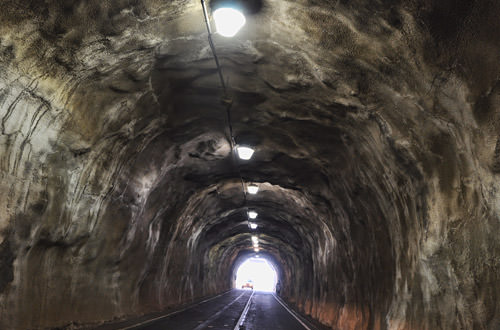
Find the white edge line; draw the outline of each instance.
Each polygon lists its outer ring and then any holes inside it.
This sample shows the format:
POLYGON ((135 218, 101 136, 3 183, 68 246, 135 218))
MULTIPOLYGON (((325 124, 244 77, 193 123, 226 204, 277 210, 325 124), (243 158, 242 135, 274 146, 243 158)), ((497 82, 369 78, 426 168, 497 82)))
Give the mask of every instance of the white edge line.
POLYGON ((302 326, 308 330, 313 330, 307 326, 303 321, 299 319, 300 318, 282 302, 280 300, 282 299, 279 299, 273 292, 273 297, 296 319, 302 326))
POLYGON ((244 292, 242 292, 239 296, 229 303, 227 304, 221 309, 216 313, 202 323, 195 327, 193 330, 200 330, 205 328, 209 326, 211 322, 215 321, 221 314, 237 301, 246 293, 244 292))
POLYGON ((245 307, 233 330, 239 330, 240 328, 240 326, 244 321, 248 312, 251 302, 251 300, 254 294, 254 291, 252 291, 252 294, 251 294, 247 303, 245 306, 245 307))
POLYGON ((116 329, 118 330, 125 330, 132 329, 139 326, 152 322, 171 316, 179 313, 199 305, 203 303, 214 299, 233 291, 234 290, 229 290, 225 292, 210 298, 204 300, 197 303, 193 305, 190 305, 182 309, 175 311, 172 312, 168 314, 141 322, 127 327, 121 328, 116 329))

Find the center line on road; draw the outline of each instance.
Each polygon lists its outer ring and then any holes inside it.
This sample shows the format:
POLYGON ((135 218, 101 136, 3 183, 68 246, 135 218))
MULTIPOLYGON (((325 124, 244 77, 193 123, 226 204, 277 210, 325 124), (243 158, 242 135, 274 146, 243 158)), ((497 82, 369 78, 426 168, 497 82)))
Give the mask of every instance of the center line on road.
POLYGON ((252 291, 252 293, 240 317, 233 330, 239 330, 241 325, 242 325, 245 320, 247 314, 251 303, 251 300, 254 294, 254 291, 252 291))
POLYGON ((222 309, 204 322, 192 330, 201 330, 213 321, 222 313, 238 300, 246 293, 244 291, 243 293, 222 309))

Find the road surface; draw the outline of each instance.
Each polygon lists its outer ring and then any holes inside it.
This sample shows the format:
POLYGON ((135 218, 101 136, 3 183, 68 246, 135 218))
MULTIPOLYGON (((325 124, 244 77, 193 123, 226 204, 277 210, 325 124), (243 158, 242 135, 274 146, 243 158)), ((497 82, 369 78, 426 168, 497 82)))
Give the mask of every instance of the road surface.
POLYGON ((138 323, 124 327, 118 327, 115 329, 130 330, 200 330, 204 329, 223 330, 317 330, 312 325, 289 309, 284 302, 272 293, 236 289, 194 305, 182 310, 148 320, 144 320, 138 323))

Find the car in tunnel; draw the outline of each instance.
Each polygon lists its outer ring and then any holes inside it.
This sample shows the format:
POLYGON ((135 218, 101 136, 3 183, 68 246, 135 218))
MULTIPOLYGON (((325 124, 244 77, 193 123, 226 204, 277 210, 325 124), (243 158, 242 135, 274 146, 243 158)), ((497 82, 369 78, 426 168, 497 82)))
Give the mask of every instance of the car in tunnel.
POLYGON ((247 289, 252 289, 252 291, 254 287, 253 282, 252 280, 247 280, 242 286, 241 288, 244 289, 249 288, 247 289))

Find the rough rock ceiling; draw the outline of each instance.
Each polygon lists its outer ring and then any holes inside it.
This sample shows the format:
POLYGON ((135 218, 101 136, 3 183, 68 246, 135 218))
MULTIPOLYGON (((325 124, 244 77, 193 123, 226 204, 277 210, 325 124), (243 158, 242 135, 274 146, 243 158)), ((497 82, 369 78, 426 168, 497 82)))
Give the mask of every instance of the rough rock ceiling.
MULTIPOLYGON (((500 97, 500 3, 493 1, 410 0, 392 1, 265 0, 263 10, 249 18, 246 27, 233 39, 214 37, 231 98, 234 130, 237 142, 251 142, 256 148, 255 157, 238 165, 244 180, 261 183, 261 193, 249 197, 248 205, 259 212, 261 247, 279 268, 285 299, 333 329, 495 329, 500 322, 500 180, 499 113, 500 97)), ((0 276, 0 328, 37 328, 97 323, 172 307, 201 296, 217 293, 230 287, 233 268, 251 252, 238 171, 230 151, 222 92, 208 43, 199 1, 20 1, 2 0, 0 16, 0 276)))

